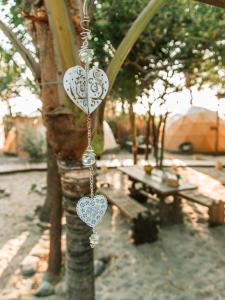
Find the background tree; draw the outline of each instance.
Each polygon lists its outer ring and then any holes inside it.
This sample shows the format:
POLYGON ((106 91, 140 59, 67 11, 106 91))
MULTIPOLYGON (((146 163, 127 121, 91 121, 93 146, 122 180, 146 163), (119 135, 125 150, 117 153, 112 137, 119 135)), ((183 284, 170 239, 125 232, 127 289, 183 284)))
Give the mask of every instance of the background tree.
MULTIPOLYGON (((140 92, 140 89, 144 90, 152 87, 155 81, 162 78, 163 73, 167 74, 172 73, 176 76, 181 76, 185 77, 184 87, 191 89, 194 85, 200 88, 210 82, 215 83, 221 81, 219 73, 224 67, 224 49, 223 45, 224 35, 223 29, 224 23, 224 10, 217 8, 201 4, 197 2, 184 0, 177 0, 175 1, 168 1, 160 11, 154 17, 133 47, 126 59, 120 72, 122 77, 125 77, 124 73, 127 73, 127 78, 136 76, 136 81, 139 85, 137 96, 140 92)), ((135 18, 136 12, 140 7, 148 2, 147 0, 140 0, 138 1, 123 1, 123 3, 116 1, 98 1, 99 5, 93 16, 94 37, 93 42, 97 59, 101 65, 111 60, 117 47, 119 42, 129 28, 131 20, 135 18), (113 21, 115 30, 111 30, 111 25, 113 21)), ((105 102, 99 112, 99 121, 103 120, 105 102)), ((120 73, 116 80, 120 83, 120 73)), ((119 89, 123 94, 123 88, 119 89)))

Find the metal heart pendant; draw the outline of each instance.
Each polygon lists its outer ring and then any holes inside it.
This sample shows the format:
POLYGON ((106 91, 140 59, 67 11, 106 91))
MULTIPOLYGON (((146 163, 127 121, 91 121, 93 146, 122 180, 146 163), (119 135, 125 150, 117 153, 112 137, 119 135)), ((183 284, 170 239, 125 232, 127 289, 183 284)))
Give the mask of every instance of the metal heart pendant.
POLYGON ((99 106, 101 102, 105 97, 108 90, 109 84, 107 76, 104 71, 95 67, 91 68, 88 72, 87 79, 85 69, 80 66, 74 66, 76 67, 69 68, 66 72, 64 76, 63 82, 64 88, 72 101, 80 108, 86 113, 91 113, 99 106))
POLYGON ((86 196, 81 198, 78 202, 77 207, 76 207, 79 218, 89 226, 94 227, 98 224, 99 224, 105 214, 108 205, 106 197, 102 195, 97 195, 92 198, 86 196))

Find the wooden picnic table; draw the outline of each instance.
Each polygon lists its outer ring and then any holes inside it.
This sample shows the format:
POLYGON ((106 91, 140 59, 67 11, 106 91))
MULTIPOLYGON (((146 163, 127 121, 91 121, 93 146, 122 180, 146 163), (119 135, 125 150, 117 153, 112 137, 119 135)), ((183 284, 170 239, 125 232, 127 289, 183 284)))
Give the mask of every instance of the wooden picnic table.
POLYGON ((182 181, 180 183, 178 187, 173 187, 169 186, 166 184, 157 180, 151 175, 146 174, 144 171, 143 167, 135 165, 136 166, 126 167, 120 167, 119 170, 123 173, 129 176, 129 178, 135 182, 139 182, 143 184, 144 186, 148 187, 156 193, 160 198, 175 194, 181 191, 187 190, 191 190, 196 189, 196 186, 192 184, 182 181))
POLYGON ((129 167, 121 167, 118 169, 129 177, 133 184, 130 190, 131 196, 137 198, 142 198, 139 196, 145 196, 150 199, 158 200, 160 204, 159 207, 160 221, 162 225, 178 223, 182 222, 182 217, 181 198, 204 206, 208 208, 208 221, 211 226, 220 225, 225 224, 225 201, 222 199, 218 199, 217 201, 202 194, 197 190, 197 186, 181 180, 178 187, 171 187, 164 183, 159 181, 160 180, 155 180, 154 176, 145 173, 143 167, 139 166, 133 166, 129 167), (166 203, 166 197, 172 196, 173 200, 170 204, 166 203), (141 188, 136 188, 136 183, 142 184, 141 188), (149 194, 156 194, 158 197, 149 197, 149 194))
POLYGON ((161 224, 171 224, 178 223, 182 222, 183 216, 182 218, 181 199, 178 193, 182 191, 193 190, 197 188, 196 186, 187 182, 181 181, 178 187, 173 187, 169 186, 165 183, 161 182, 151 175, 146 174, 142 166, 135 165, 130 167, 120 167, 119 170, 124 174, 126 174, 133 183, 132 186, 131 191, 136 189, 136 183, 142 183, 142 188, 137 190, 137 192, 142 191, 147 191, 151 194, 156 194, 158 199, 160 203, 160 216, 161 224), (171 204, 167 204, 165 200, 168 196, 172 196, 173 200, 171 204))

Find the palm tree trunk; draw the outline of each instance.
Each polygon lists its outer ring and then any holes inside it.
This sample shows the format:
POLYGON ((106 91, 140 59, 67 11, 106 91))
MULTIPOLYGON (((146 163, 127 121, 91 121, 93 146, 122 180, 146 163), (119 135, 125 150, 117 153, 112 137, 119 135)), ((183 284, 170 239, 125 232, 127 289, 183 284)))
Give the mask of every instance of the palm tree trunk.
POLYGON ((93 254, 93 250, 89 244, 89 238, 91 234, 91 228, 86 225, 85 223, 80 220, 75 211, 75 207, 80 197, 89 194, 90 190, 89 185, 89 170, 81 165, 83 164, 73 161, 62 161, 58 161, 61 178, 62 187, 64 202, 64 207, 66 218, 67 254, 66 278, 67 290, 67 300, 94 300, 94 277, 93 254))
MULTIPOLYGON (((44 115, 48 130, 48 137, 52 147, 58 158, 58 164, 62 188, 64 208, 66 219, 66 274, 67 296, 67 300, 94 300, 94 281, 93 250, 89 244, 89 237, 91 234, 91 229, 80 220, 76 213, 75 206, 78 200, 83 196, 89 194, 90 190, 89 185, 89 170, 81 165, 80 159, 87 146, 87 134, 86 115, 73 105, 71 101, 63 98, 66 93, 61 93, 62 88, 59 84, 57 97, 54 102, 50 102, 49 98, 45 97, 44 88, 42 93, 44 105, 44 115), (67 108, 59 104, 66 102, 67 108)), ((73 58, 74 54, 69 44, 73 42, 70 37, 64 34, 70 21, 66 11, 66 2, 60 0, 56 7, 55 1, 50 0, 46 1, 47 7, 51 11, 49 23, 53 26, 54 30, 52 30, 53 37, 60 26, 59 34, 54 39, 55 44, 55 52, 53 51, 52 36, 50 31, 49 24, 37 24, 40 49, 40 62, 46 64, 41 68, 43 81, 51 81, 45 77, 49 76, 47 72, 47 65, 51 62, 51 66, 54 65, 57 70, 53 76, 60 76, 56 79, 62 81, 63 72, 59 72, 73 64, 73 58), (61 57, 57 51, 60 50, 64 53, 61 57), (59 42, 62 47, 56 47, 59 42), (48 48, 45 42, 49 42, 48 48), (67 52, 71 52, 69 56, 67 52)), ((95 122, 93 113, 92 118, 92 129, 95 122)), ((55 91, 57 86, 49 86, 55 91)))

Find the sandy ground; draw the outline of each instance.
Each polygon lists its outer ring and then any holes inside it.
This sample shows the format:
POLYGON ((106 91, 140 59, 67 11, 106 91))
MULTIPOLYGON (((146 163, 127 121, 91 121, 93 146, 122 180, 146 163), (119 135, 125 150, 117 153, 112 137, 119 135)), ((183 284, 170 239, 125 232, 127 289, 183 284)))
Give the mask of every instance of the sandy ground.
MULTIPOLYGON (((183 206, 185 221, 182 225, 171 226, 160 230, 160 240, 152 244, 146 244, 136 247, 129 243, 128 238, 129 225, 116 208, 110 208, 98 229, 101 236, 100 244, 95 251, 95 258, 109 258, 109 262, 101 276, 96 278, 96 300, 196 300, 207 299, 214 300, 225 299, 225 226, 213 228, 208 228, 207 221, 207 210, 201 206, 184 201, 183 206)), ((45 172, 34 172, 0 176, 0 187, 6 188, 11 193, 9 197, 0 199, 0 300, 31 299, 38 299, 31 296, 37 287, 46 268, 46 256, 48 252, 48 231, 43 232, 37 224, 33 221, 26 220, 25 215, 33 211, 36 206, 43 203, 44 197, 34 193, 29 193, 31 185, 36 182, 40 185, 45 184, 45 172), (31 256, 38 257, 38 271, 33 277, 25 278, 21 275, 20 265, 24 259, 31 256)), ((127 179, 114 172, 109 172, 103 178, 114 182, 117 188, 127 188, 127 179)), ((197 180, 210 189, 210 184, 216 184, 215 179, 206 175, 209 181, 200 173, 197 180)), ((218 181, 216 190, 211 190, 214 196, 225 197, 225 189, 218 181)), ((66 298, 62 296, 53 296, 44 299, 58 300, 66 298)), ((189 177, 195 180, 193 173, 189 173, 189 177)))

